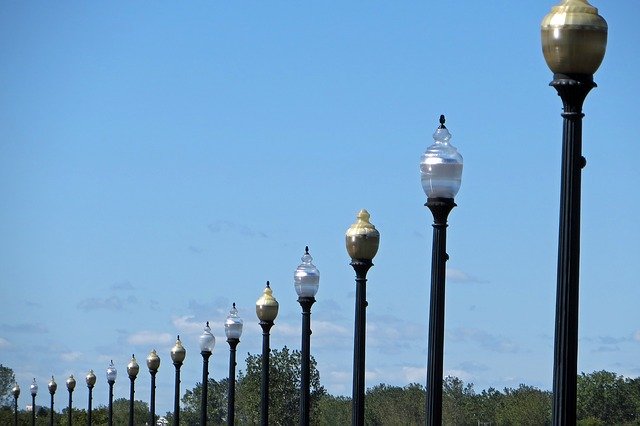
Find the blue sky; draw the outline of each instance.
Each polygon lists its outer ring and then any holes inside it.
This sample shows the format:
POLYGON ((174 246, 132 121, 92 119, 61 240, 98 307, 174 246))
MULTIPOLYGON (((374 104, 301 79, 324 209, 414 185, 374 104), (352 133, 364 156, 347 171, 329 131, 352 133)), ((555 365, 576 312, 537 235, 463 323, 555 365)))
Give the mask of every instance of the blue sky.
MULTIPOLYGON (((293 285, 293 273, 307 244, 322 276, 312 315, 312 348, 324 385, 333 394, 351 394, 354 277, 344 245, 344 234, 360 208, 367 208, 382 238, 368 286, 367 385, 425 383, 431 220, 420 185, 418 164, 442 113, 465 162, 462 186, 450 217, 446 303, 445 371, 483 388, 529 384, 550 390, 552 378, 562 103, 548 83, 553 78, 542 58, 538 26, 555 1, 290 3, 286 2, 100 3, 73 2, 59 3, 4 2, 0 8, 0 273, 0 362, 14 369, 25 396, 32 377, 41 384, 40 403, 52 373, 61 385, 70 373, 81 379, 91 367, 98 375, 95 404, 107 404, 106 369, 111 358, 120 372, 115 397, 128 397, 126 365, 132 352, 142 362, 154 347, 162 359, 158 380, 158 413, 172 409, 173 373, 169 352, 179 333, 188 352, 183 371, 183 390, 200 381, 201 367, 197 338, 208 319, 218 340, 211 366, 214 379, 227 375, 228 351, 222 326, 233 301, 246 323, 238 350, 241 368, 247 352, 259 353, 262 341, 253 306, 269 279, 281 309, 272 332, 272 348, 300 346, 300 311, 293 285)), ((579 369, 587 372, 604 369, 630 376, 639 376, 640 340, 638 245, 640 125, 637 115, 640 57, 637 1, 593 1, 609 24, 608 51, 585 106, 584 153, 588 163, 583 176, 580 338, 579 369)), ((136 397, 148 401, 149 376, 143 367, 136 397)), ((86 407, 86 387, 75 392, 75 403, 86 407)))

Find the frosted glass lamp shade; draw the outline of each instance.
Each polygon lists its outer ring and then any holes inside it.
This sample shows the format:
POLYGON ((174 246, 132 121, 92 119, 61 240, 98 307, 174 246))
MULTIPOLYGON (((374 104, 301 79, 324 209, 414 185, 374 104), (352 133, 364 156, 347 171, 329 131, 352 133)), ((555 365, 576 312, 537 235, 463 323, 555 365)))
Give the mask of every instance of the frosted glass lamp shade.
POLYGON ((433 136, 435 143, 429 147, 421 157, 420 166, 421 181, 423 189, 428 198, 454 198, 458 192, 461 184, 461 178, 463 167, 463 159, 454 146, 449 143, 451 136, 448 130, 444 125, 445 119, 443 115, 440 118, 440 124, 433 136))

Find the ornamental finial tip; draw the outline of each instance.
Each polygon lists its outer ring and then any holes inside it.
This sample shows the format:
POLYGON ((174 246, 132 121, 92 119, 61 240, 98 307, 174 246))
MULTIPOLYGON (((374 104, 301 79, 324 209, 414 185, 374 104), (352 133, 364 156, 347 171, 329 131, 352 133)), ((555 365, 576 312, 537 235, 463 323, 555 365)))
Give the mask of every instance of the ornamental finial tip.
POLYGON ((443 114, 441 114, 439 119, 440 127, 438 128, 446 128, 445 125, 445 120, 446 122, 445 115, 443 114))

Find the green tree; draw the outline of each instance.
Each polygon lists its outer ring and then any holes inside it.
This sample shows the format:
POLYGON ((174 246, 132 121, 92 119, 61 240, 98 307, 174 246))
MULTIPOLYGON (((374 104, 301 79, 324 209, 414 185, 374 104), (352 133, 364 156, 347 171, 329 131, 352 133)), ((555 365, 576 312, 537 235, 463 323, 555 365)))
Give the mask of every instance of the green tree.
POLYGON ((315 413, 317 422, 316 424, 320 426, 339 426, 349 424, 351 423, 352 410, 351 412, 352 405, 351 398, 340 396, 336 396, 325 394, 319 398, 315 407, 315 413))
POLYGON ((505 388, 504 395, 499 402, 496 414, 496 420, 499 425, 546 425, 551 423, 551 392, 539 390, 540 389, 522 384, 517 389, 509 388, 505 388))
POLYGON ((425 414, 426 410, 425 403, 426 393, 425 389, 422 385, 414 383, 403 387, 380 384, 368 389, 366 394, 365 415, 365 420, 368 425, 387 425, 391 424, 416 425, 421 425, 425 423, 426 416, 425 414))
POLYGON ((602 370, 588 374, 583 373, 578 376, 577 389, 577 418, 583 420, 598 420, 607 424, 620 424, 636 420, 640 417, 638 409, 640 402, 637 397, 638 391, 637 379, 633 380, 626 380, 615 373, 602 370))
POLYGON ((1 364, 0 365, 0 406, 13 406, 13 400, 12 389, 15 383, 15 377, 14 373, 12 369, 1 364))
MULTIPOLYGON (((224 379, 219 382, 211 378, 208 380, 207 399, 207 409, 208 423, 216 425, 225 423, 226 418, 228 383, 228 379, 224 379)), ((187 390, 182 398, 182 406, 180 414, 180 420, 181 424, 190 425, 200 425, 202 392, 202 384, 198 383, 192 390, 187 390)), ((170 423, 173 421, 173 413, 169 412, 165 416, 170 423)))
POLYGON ((474 403, 475 393, 472 383, 466 384, 459 378, 451 376, 447 376, 443 381, 443 424, 448 425, 458 425, 475 424, 477 421, 473 405, 474 403))

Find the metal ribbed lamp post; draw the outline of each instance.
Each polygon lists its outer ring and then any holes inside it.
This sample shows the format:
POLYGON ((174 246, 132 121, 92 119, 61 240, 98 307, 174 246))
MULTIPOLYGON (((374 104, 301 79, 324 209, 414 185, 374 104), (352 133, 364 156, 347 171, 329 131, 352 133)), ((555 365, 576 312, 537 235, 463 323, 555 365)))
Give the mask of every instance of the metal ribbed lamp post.
POLYGON ((36 379, 34 378, 32 383, 30 386, 30 391, 32 398, 32 417, 31 415, 32 422, 32 426, 35 426, 36 420, 36 406, 35 402, 38 390, 38 386, 36 382, 36 379))
POLYGON ((171 357, 173 364, 175 367, 175 380, 174 403, 174 409, 173 424, 176 426, 180 425, 180 369, 183 363, 186 356, 186 351, 182 344, 178 334, 176 342, 174 346, 171 351, 171 357))
POLYGON ((93 371, 94 370, 90 370, 85 379, 87 384, 88 392, 88 406, 87 415, 88 425, 92 425, 92 394, 97 378, 93 371))
POLYGON ((555 341, 554 348, 553 400, 553 425, 574 425, 576 421, 576 398, 578 342, 579 281, 580 239, 581 171, 587 162, 582 155, 582 107, 587 95, 596 85, 592 78, 605 56, 608 28, 607 23, 586 0, 565 0, 543 19, 541 26, 542 48, 545 60, 555 76, 550 85, 555 88, 563 103, 563 125, 561 183, 557 281, 555 341))
POLYGON ((155 409, 156 391, 156 377, 160 364, 160 358, 157 354, 155 349, 153 349, 146 359, 147 366, 151 376, 151 384, 150 407, 150 425, 156 425, 156 413, 155 409))
POLYGON ((134 426, 134 403, 135 385, 135 381, 137 376, 139 372, 139 365, 134 355, 132 353, 132 358, 127 366, 127 370, 128 376, 130 380, 130 386, 129 409, 129 426, 134 426))
POLYGON ((261 297, 256 301, 256 313, 261 327, 263 331, 262 350, 262 364, 261 387, 261 418, 260 422, 261 426, 268 426, 269 418, 269 367, 270 345, 270 332, 278 313, 279 305, 274 296, 268 280, 266 286, 261 297))
POLYGON ((109 393, 108 418, 108 422, 109 426, 113 426, 113 389, 117 376, 117 370, 114 365, 112 360, 107 368, 106 373, 107 380, 109 387, 109 393))
POLYGON ((238 315, 238 313, 235 302, 231 309, 225 323, 225 333, 230 349, 228 388, 227 425, 234 425, 235 421, 235 391, 236 379, 235 375, 236 361, 236 348, 239 343, 243 328, 243 321, 238 315))
POLYGON ((69 396, 68 403, 68 425, 71 426, 73 421, 72 408, 72 395, 76 385, 76 381, 73 375, 69 375, 71 376, 66 380, 66 385, 68 392, 69 396))
POLYGON ((215 338, 211 332, 208 320, 203 333, 199 339, 199 343, 203 360, 202 388, 200 425, 207 425, 207 411, 208 389, 208 382, 209 368, 208 370, 209 359, 215 347, 215 338))

